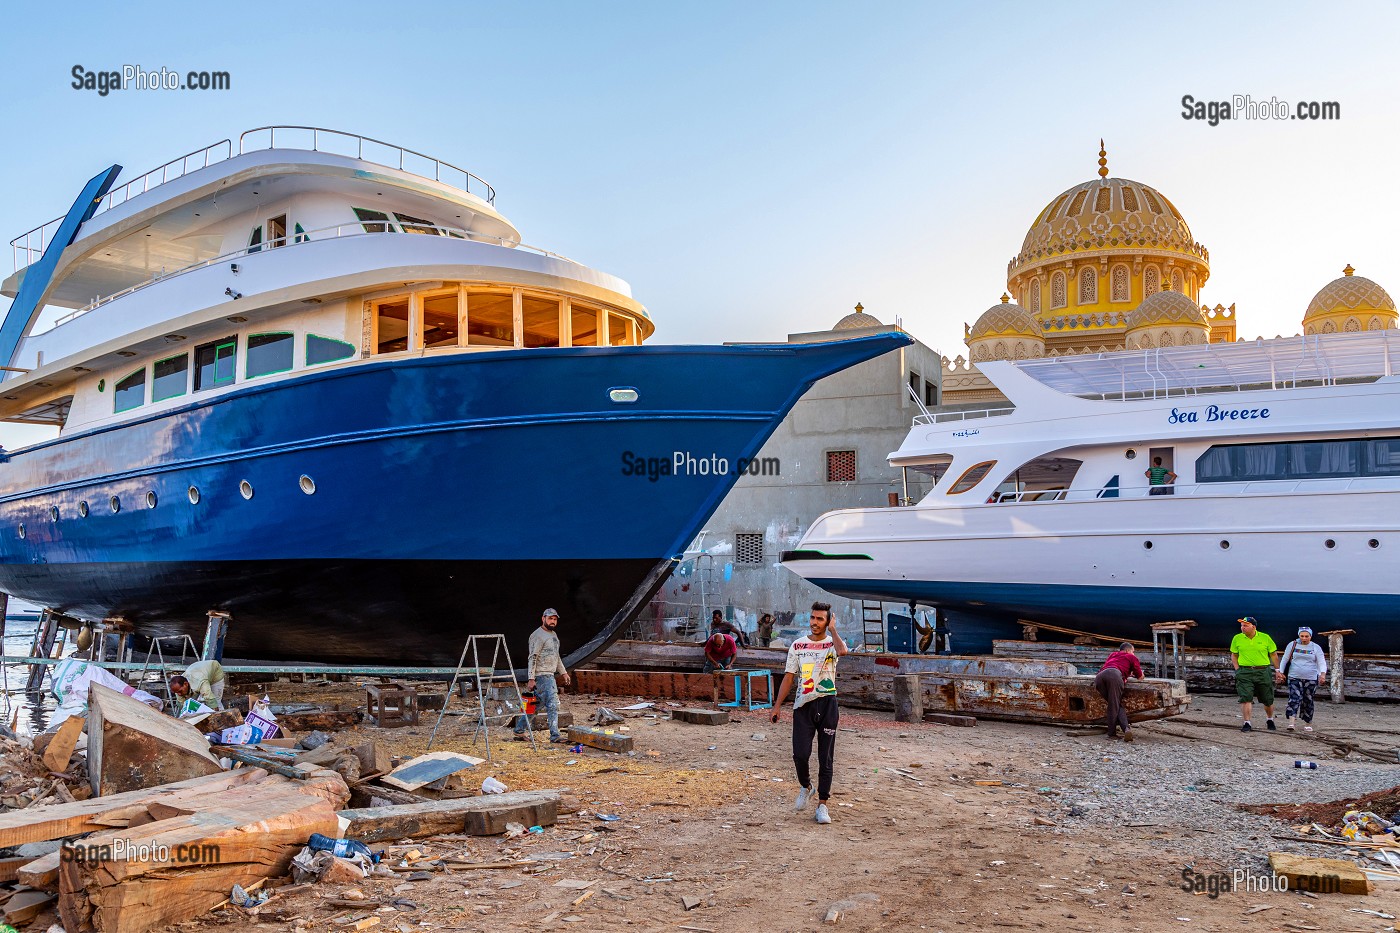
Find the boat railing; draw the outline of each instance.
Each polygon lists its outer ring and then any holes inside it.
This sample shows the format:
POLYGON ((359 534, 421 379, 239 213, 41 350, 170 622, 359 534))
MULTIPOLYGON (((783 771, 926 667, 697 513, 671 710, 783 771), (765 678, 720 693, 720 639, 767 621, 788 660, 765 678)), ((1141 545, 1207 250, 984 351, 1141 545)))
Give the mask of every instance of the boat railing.
POLYGON ((494 204, 495 192, 491 185, 469 171, 431 156, 373 138, 331 129, 308 126, 280 125, 256 128, 240 134, 239 153, 278 148, 277 139, 280 133, 284 142, 283 148, 306 148, 302 146, 284 144, 290 134, 310 134, 310 151, 349 156, 352 150, 356 159, 394 167, 403 172, 434 180, 480 198, 490 204, 494 204), (266 134, 266 145, 259 145, 260 134, 266 134), (367 144, 371 151, 366 155, 367 144))
POLYGON ((92 302, 57 319, 54 326, 63 325, 111 302, 161 282, 220 263, 234 261, 251 255, 308 243, 360 236, 395 235, 436 235, 485 243, 524 250, 574 265, 582 264, 556 253, 504 238, 460 228, 414 223, 411 231, 400 232, 386 222, 356 221, 300 232, 194 263, 169 272, 163 272, 112 294, 97 298, 92 302))
POLYGON ((1103 499, 1148 499, 1199 496, 1286 495, 1298 493, 1363 491, 1367 489, 1393 487, 1400 477, 1366 476, 1362 477, 1325 477, 1289 480, 1259 480, 1154 486, 1032 490, 994 494, 987 504, 994 505, 1098 500, 1103 499))
POLYGON ((913 426, 940 424, 939 423, 986 418, 1011 414, 1015 411, 1014 407, 999 407, 985 409, 938 412, 922 414, 913 417, 913 426))
MULTIPOLYGON (((231 139, 225 139, 172 160, 110 191, 98 203, 94 215, 119 205, 138 195, 197 170, 227 159, 232 155, 231 139)), ((12 240, 14 271, 24 268, 39 258, 50 243, 64 217, 58 217, 12 240)))

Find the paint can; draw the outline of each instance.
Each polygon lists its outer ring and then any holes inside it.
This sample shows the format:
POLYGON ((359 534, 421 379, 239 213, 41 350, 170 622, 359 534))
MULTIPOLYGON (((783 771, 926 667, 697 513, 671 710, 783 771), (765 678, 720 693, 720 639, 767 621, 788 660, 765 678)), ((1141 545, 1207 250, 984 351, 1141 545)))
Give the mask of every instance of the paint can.
POLYGON ((1293 765, 1295 769, 1304 769, 1315 770, 1318 768, 1318 764, 1313 761, 1303 760, 1295 760, 1293 765))

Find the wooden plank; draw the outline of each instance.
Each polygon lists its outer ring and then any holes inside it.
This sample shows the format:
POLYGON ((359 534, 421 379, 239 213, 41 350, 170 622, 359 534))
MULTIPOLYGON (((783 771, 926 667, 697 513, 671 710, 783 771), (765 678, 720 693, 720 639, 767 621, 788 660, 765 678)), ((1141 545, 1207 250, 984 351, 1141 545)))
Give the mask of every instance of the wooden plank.
POLYGON ((568 730, 568 740, 573 743, 579 743, 602 750, 619 753, 625 753, 633 750, 634 741, 632 736, 592 727, 573 727, 568 730))
POLYGON ((445 777, 485 762, 485 760, 454 752, 433 752, 418 756, 395 769, 387 775, 379 779, 381 783, 408 791, 412 791, 445 777))
POLYGON ((59 872, 63 855, 61 850, 35 859, 21 860, 28 862, 18 870, 16 879, 22 884, 38 890, 56 892, 59 872))
POLYGON ((1352 862, 1338 859, 1305 857, 1281 852, 1270 852, 1269 863, 1275 874, 1287 877, 1289 889, 1319 893, 1370 894, 1372 889, 1372 883, 1361 868, 1352 862))
POLYGON ((22 925, 30 922, 49 906, 56 898, 52 893, 41 891, 23 891, 14 895, 3 905, 4 922, 11 925, 22 925))
POLYGON ((319 711, 303 713, 286 713, 277 715, 277 723, 283 732, 308 732, 316 730, 331 732, 341 731, 357 724, 364 719, 364 712, 357 710, 350 711, 319 711))
MULTIPOLYGON (((527 827, 552 825, 556 823, 559 803, 558 799, 545 799, 539 801, 500 806, 488 806, 467 812, 465 820, 465 833, 475 836, 490 836, 506 833, 508 823, 515 822, 527 827)), ((492 795, 498 797, 505 795, 492 795)))
POLYGON ((209 743, 195 727, 159 712, 115 690, 93 683, 89 693, 87 766, 89 779, 94 795, 101 796, 152 787, 224 770, 209 750, 209 743))
POLYGON ((53 735, 43 753, 44 764, 50 771, 57 772, 66 771, 78 740, 84 730, 86 722, 83 716, 69 716, 59 727, 53 735))
POLYGON ((22 867, 34 860, 32 857, 11 857, 7 858, 0 858, 0 884, 16 880, 22 867))
POLYGON ((392 770, 392 760, 387 750, 379 742, 371 741, 354 747, 353 751, 360 763, 360 775, 383 774, 392 770))
POLYGON ((924 721, 959 727, 974 727, 977 721, 975 717, 955 714, 933 712, 924 714, 924 721))
POLYGON ((419 838, 464 831, 467 814, 477 811, 530 805, 552 801, 557 808, 561 792, 553 790, 538 791, 515 791, 497 795, 488 795, 397 806, 344 810, 338 815, 349 823, 343 835, 368 843, 404 838, 419 838))
POLYGON ((892 677, 894 716, 896 722, 920 722, 924 719, 922 695, 917 674, 897 674, 892 677))
POLYGON ((729 711, 692 708, 671 710, 671 719, 692 724, 711 725, 722 725, 727 724, 731 721, 729 711))
POLYGON ((0 849, 30 842, 46 841, 109 828, 112 820, 127 821, 137 810, 144 811, 147 805, 158 797, 163 802, 169 804, 209 792, 217 792, 266 779, 267 772, 254 769, 241 770, 202 776, 164 786, 57 805, 0 812, 0 849))
POLYGON ((351 788, 351 804, 354 808, 367 809, 392 805, 411 805, 429 802, 431 798, 376 784, 363 784, 351 788), (377 799, 384 803, 375 803, 377 799))

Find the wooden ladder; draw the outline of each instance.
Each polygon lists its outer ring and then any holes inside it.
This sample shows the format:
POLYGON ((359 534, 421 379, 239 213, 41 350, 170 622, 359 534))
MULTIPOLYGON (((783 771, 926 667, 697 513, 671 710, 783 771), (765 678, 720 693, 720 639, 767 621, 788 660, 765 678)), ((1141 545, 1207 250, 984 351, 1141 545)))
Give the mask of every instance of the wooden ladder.
POLYGON ((865 650, 870 650, 882 652, 886 650, 886 636, 883 612, 883 603, 879 601, 862 600, 863 643, 865 650))

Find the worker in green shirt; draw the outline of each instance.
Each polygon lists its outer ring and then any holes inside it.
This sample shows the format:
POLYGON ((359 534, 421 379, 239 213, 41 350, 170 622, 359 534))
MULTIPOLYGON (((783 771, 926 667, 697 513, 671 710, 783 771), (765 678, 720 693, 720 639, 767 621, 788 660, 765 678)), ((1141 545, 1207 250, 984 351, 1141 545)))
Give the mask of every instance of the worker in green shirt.
POLYGON ((1172 485, 1177 480, 1177 474, 1163 466, 1162 456, 1153 457, 1153 465, 1143 472, 1149 483, 1149 495, 1170 495, 1173 491, 1172 485))
POLYGON ((1257 621, 1252 615, 1238 619, 1242 631, 1233 637, 1230 646, 1231 659, 1235 672, 1235 684, 1244 722, 1241 731, 1252 732, 1251 718, 1253 702, 1256 698, 1265 705, 1267 730, 1276 730, 1274 719, 1274 674, 1278 667, 1278 648, 1270 636, 1257 628, 1257 621))

